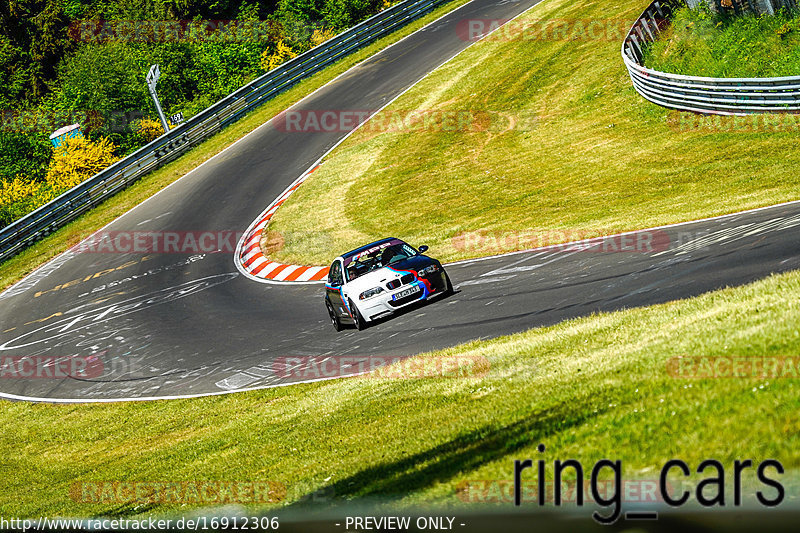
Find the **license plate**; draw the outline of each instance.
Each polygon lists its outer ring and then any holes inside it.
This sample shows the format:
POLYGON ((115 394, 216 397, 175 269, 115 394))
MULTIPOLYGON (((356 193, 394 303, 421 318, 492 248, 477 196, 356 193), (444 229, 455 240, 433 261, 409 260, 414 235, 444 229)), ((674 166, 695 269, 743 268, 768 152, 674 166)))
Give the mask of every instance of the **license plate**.
POLYGON ((392 297, 395 301, 419 292, 422 290, 418 285, 414 285, 416 286, 401 291, 393 295, 392 297))

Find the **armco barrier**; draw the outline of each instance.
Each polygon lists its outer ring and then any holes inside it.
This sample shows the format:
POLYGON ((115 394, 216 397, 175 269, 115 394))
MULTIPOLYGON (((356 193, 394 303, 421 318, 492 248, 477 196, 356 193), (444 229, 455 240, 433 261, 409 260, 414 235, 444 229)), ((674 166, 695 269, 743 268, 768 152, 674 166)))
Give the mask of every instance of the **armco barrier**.
POLYGON ((128 186, 149 172, 180 156, 193 146, 234 122, 272 97, 347 55, 419 18, 449 0, 406 0, 385 10, 276 68, 239 89, 127 157, 119 161, 40 208, 0 230, 0 261, 4 261, 35 241, 49 234, 128 186))
POLYGON ((650 4, 633 25, 622 43, 621 53, 635 89, 642 96, 653 103, 672 109, 711 114, 732 115, 745 115, 755 113, 783 113, 800 111, 800 76, 765 78, 716 78, 689 76, 666 73, 647 68, 643 64, 643 49, 655 40, 658 34, 666 28, 676 5, 669 0, 656 0, 650 4))

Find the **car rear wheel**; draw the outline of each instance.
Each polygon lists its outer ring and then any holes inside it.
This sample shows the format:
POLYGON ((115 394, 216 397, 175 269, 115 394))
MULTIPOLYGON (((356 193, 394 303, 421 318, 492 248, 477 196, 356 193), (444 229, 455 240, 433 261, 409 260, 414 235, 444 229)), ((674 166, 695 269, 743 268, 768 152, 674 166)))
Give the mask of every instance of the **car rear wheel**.
POLYGON ((332 325, 337 332, 341 331, 342 327, 339 317, 336 314, 331 304, 326 299, 326 305, 332 325))
POLYGON ((359 311, 357 307, 352 300, 349 300, 349 304, 354 321, 355 326, 359 331, 366 328, 366 323, 359 311))

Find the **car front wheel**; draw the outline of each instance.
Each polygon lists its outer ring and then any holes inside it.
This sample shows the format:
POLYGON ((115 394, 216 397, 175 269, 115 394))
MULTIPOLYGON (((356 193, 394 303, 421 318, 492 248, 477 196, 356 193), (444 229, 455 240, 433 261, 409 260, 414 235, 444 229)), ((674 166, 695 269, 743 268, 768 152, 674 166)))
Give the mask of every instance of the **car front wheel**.
POLYGON ((330 320, 334 328, 337 332, 341 331, 342 327, 339 317, 336 314, 331 304, 326 299, 326 306, 329 314, 330 320))
POLYGON ((354 321, 355 326, 359 331, 366 328, 366 322, 360 313, 357 306, 354 304, 352 300, 349 300, 349 304, 354 321))

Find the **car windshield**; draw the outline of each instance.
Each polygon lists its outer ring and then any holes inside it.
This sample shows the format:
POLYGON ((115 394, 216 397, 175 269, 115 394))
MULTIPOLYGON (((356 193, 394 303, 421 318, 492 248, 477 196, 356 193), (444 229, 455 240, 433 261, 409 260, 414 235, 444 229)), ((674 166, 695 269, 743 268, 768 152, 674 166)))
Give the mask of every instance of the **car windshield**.
POLYGON ((368 250, 352 258, 345 268, 348 281, 351 281, 367 273, 382 267, 393 264, 418 254, 418 252, 411 246, 401 241, 394 241, 386 244, 386 246, 368 250))

